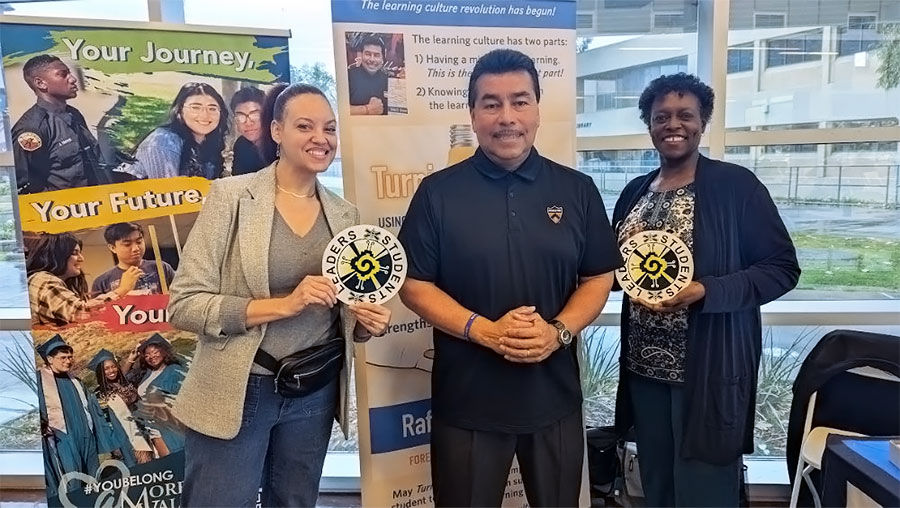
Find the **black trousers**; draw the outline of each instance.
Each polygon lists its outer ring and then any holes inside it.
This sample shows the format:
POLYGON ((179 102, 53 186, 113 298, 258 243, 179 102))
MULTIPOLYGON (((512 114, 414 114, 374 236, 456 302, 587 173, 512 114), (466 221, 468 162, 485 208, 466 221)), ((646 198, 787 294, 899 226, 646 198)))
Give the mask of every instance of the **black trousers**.
POLYGON ((581 483, 584 448, 582 415, 580 409, 556 423, 529 434, 511 434, 470 430, 447 425, 436 419, 432 421, 431 446, 432 474, 436 507, 499 507, 502 503, 513 457, 517 455, 527 500, 531 506, 573 507, 578 505, 581 483))
POLYGON ((739 491, 742 469, 742 462, 740 457, 730 464, 718 465, 681 457, 680 451, 682 442, 684 409, 686 403, 683 386, 656 381, 628 372, 631 390, 641 482, 645 497, 646 506, 667 507, 738 507, 740 498, 739 491))

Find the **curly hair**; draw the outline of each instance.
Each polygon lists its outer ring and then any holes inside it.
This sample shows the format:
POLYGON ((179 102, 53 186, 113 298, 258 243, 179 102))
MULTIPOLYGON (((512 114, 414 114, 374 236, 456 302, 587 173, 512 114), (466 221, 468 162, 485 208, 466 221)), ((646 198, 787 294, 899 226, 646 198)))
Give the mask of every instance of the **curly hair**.
POLYGON ((652 107, 656 100, 670 93, 676 93, 682 96, 687 93, 696 97, 700 105, 700 115, 703 127, 707 125, 713 112, 714 96, 714 90, 694 75, 682 72, 680 73, 661 76, 651 81, 641 94, 638 104, 640 111, 640 118, 649 129, 651 122, 651 113, 652 107))

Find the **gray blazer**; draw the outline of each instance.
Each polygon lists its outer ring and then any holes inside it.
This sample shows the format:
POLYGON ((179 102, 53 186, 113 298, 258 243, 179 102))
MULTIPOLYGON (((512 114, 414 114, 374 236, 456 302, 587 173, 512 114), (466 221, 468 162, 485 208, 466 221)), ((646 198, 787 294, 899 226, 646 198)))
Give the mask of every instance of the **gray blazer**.
MULTIPOLYGON (((187 241, 170 292, 168 309, 171 326, 198 334, 198 343, 188 372, 174 406, 174 413, 186 426, 200 433, 220 439, 232 439, 239 433, 246 389, 254 356, 266 332, 266 324, 245 330, 242 317, 250 300, 270 298, 268 261, 271 232, 275 208, 275 164, 254 173, 214 181, 187 241)), ((359 214, 354 206, 317 183, 317 190, 328 225, 332 235, 359 222, 359 214)), ((347 338, 345 360, 340 382, 340 401, 336 416, 346 436, 348 432, 348 388, 353 350, 353 330, 356 322, 342 304, 340 310, 343 337, 347 338)))

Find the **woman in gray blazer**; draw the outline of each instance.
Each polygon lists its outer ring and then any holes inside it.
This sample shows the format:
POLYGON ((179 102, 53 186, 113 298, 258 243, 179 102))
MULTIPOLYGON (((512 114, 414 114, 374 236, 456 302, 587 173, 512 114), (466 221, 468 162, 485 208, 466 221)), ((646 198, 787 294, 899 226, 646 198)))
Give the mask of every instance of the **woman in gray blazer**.
POLYGON ((334 415, 348 434, 347 401, 353 339, 359 342, 386 332, 391 314, 386 307, 366 303, 347 306, 338 303, 335 286, 321 274, 321 258, 332 236, 359 221, 357 209, 319 184, 315 176, 329 167, 337 148, 336 123, 330 104, 321 91, 308 85, 291 85, 267 102, 272 112, 271 136, 279 147, 280 159, 256 173, 214 181, 188 240, 171 289, 169 311, 172 326, 199 334, 198 346, 174 408, 176 416, 188 427, 185 445, 185 482, 181 500, 184 506, 256 506, 258 489, 262 487, 262 506, 314 506, 334 415), (273 373, 253 361, 258 349, 277 359, 336 339, 346 337, 342 373, 319 390, 297 398, 286 398, 276 393, 273 373))

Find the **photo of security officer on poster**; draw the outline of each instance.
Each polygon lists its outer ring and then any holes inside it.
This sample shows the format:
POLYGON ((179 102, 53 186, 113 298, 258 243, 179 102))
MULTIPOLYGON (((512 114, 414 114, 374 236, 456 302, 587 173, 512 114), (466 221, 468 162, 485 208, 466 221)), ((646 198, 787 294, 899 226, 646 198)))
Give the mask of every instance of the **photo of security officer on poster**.
POLYGON ((21 426, 40 430, 48 506, 180 506, 184 466, 185 428, 172 408, 193 360, 197 335, 172 328, 168 315, 169 290, 181 260, 182 251, 213 180, 259 170, 263 147, 259 142, 261 98, 274 83, 289 81, 288 32, 274 30, 256 36, 247 32, 160 30, 155 26, 120 28, 98 21, 79 20, 59 26, 58 21, 4 17, 0 35, 21 221, 36 373, 37 409, 22 416, 21 426))

